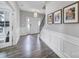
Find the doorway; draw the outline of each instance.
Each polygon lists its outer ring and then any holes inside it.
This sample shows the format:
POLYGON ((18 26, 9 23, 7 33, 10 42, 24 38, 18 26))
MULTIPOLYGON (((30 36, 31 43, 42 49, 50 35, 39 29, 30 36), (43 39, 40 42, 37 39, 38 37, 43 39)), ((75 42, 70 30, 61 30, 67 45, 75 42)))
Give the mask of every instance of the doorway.
POLYGON ((10 13, 9 15, 9 10, 7 9, 0 9, 0 48, 4 48, 5 47, 13 45, 12 44, 12 40, 9 38, 11 38, 10 35, 10 22, 9 17, 10 13))
POLYGON ((40 18, 34 18, 30 17, 26 20, 28 20, 27 24, 28 34, 34 34, 39 33, 39 26, 40 18))

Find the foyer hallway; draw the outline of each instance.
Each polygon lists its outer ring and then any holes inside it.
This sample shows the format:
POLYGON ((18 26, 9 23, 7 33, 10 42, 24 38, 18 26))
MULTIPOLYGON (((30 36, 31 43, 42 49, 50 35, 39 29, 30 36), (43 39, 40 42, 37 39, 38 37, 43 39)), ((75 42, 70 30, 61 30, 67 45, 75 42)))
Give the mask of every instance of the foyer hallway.
POLYGON ((43 43, 41 39, 38 39, 37 34, 35 34, 33 35, 21 36, 19 41, 17 45, 5 48, 0 49, 0 57, 3 58, 1 57, 6 58, 60 58, 47 46, 44 42, 43 43))

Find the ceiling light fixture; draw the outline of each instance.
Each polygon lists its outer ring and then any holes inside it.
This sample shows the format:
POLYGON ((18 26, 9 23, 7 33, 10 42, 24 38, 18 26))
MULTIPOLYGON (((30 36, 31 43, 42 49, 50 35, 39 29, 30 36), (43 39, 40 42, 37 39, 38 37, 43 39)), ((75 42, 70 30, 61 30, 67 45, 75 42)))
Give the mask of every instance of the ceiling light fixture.
POLYGON ((34 11, 34 17, 37 17, 38 16, 36 11, 35 13, 34 11))

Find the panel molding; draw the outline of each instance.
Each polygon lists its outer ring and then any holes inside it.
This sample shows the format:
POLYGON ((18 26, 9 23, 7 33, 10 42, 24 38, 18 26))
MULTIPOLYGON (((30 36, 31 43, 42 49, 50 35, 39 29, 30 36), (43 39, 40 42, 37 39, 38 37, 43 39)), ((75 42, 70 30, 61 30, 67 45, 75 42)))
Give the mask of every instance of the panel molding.
MULTIPOLYGON (((64 47, 63 48, 64 44, 63 46, 63 41, 66 42, 66 41, 73 44, 74 47, 74 45, 79 46, 79 38, 74 36, 69 35, 57 32, 51 30, 45 29, 44 29, 41 31, 40 38, 53 50, 59 57, 66 58, 64 57, 68 58, 72 57, 68 54, 63 51, 64 47)), ((72 50, 71 54, 72 56, 72 53, 74 53, 72 50)), ((76 48, 72 48, 75 49, 76 51, 76 48)), ((75 53, 75 55, 76 55, 76 54, 75 53)))
POLYGON ((48 30, 45 30, 52 33, 57 37, 60 39, 67 41, 74 44, 79 46, 79 38, 74 36, 69 35, 57 32, 48 30))

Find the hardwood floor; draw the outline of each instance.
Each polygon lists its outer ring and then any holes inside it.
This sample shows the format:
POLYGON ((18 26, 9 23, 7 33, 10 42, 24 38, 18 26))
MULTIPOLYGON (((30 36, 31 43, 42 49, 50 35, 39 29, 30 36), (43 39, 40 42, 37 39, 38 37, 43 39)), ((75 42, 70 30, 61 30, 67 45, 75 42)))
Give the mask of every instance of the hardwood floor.
POLYGON ((5 48, 1 49, 0 50, 0 57, 3 58, 59 58, 47 45, 43 42, 41 41, 43 40, 37 39, 37 35, 29 35, 27 36, 21 36, 19 41, 17 45, 5 48))

